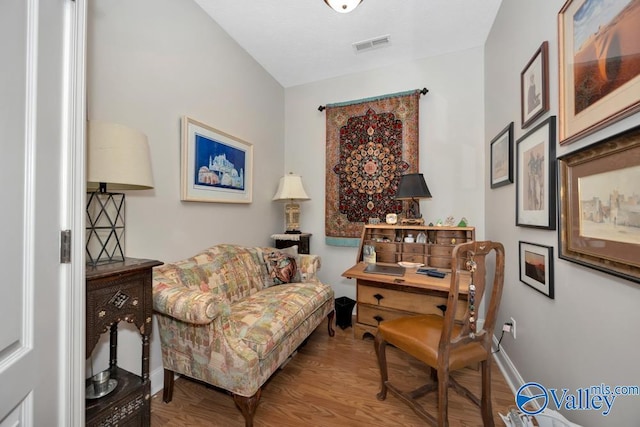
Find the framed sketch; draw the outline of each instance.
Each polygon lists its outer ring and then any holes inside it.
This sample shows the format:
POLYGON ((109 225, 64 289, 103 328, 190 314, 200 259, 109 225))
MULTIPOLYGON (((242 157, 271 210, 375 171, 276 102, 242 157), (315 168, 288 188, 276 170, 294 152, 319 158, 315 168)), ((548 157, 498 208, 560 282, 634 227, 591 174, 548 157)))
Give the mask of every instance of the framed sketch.
POLYGON ((548 53, 548 42, 544 41, 527 64, 521 74, 521 112, 522 128, 525 128, 532 124, 536 119, 549 110, 548 53))
POLYGON ((181 174, 181 200, 188 201, 238 203, 251 203, 252 195, 253 145, 247 142, 185 116, 182 121, 181 174))
POLYGON ((554 280, 553 257, 553 247, 520 241, 519 244, 519 275, 520 281, 545 295, 554 300, 554 280))
POLYGON ((636 282, 640 281, 640 127, 639 126, 559 158, 560 225, 559 230, 559 257, 570 261, 636 282))
POLYGON ((516 225, 519 226, 555 230, 556 226, 555 172, 556 116, 551 116, 531 130, 517 141, 516 168, 516 225))
POLYGON ((513 165, 512 161, 513 155, 513 131, 514 123, 512 122, 507 126, 491 141, 491 148, 490 159, 491 157, 490 171, 491 177, 490 176, 491 188, 496 188, 513 183, 513 165))
POLYGON ((559 13, 560 116, 560 144, 567 144, 631 114, 640 108, 640 24, 640 0, 568 0, 559 13))

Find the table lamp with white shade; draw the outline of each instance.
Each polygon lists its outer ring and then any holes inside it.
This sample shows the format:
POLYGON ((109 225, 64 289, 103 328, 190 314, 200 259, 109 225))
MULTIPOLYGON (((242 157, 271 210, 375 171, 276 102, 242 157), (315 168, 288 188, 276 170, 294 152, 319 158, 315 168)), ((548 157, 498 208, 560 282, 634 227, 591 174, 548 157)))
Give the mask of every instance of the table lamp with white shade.
POLYGON ((285 204, 285 210, 286 234, 297 234, 301 233, 300 228, 300 206, 297 201, 311 200, 304 189, 301 178, 301 176, 290 173, 280 179, 278 188, 272 200, 275 201, 288 201, 285 204))

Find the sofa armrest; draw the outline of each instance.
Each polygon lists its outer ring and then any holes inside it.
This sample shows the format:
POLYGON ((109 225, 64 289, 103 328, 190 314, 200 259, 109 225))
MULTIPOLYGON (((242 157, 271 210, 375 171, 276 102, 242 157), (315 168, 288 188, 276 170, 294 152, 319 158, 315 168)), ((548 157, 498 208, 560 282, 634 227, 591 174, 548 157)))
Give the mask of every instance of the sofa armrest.
POLYGON ((298 267, 300 274, 302 282, 318 281, 317 274, 318 271, 321 267, 321 260, 320 256, 311 254, 300 254, 299 257, 300 262, 298 267))
POLYGON ((208 324, 223 312, 226 305, 219 296, 214 295, 209 292, 204 292, 196 289, 192 289, 181 286, 171 285, 162 282, 153 284, 153 304, 155 310, 184 322, 195 324, 208 324))

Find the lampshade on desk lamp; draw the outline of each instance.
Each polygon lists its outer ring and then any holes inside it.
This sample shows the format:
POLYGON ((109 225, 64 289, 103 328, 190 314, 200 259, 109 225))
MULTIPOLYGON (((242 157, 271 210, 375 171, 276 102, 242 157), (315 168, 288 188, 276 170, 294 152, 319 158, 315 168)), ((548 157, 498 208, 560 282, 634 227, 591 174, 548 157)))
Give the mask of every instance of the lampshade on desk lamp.
POLYGON ((95 265, 105 263, 124 261, 125 225, 125 194, 108 192, 107 185, 110 190, 136 190, 153 188, 149 147, 146 135, 138 131, 119 124, 89 121, 88 128, 87 189, 86 222, 86 248, 87 264, 95 265))
POLYGON ((275 201, 289 201, 285 205, 285 210, 286 234, 300 234, 300 205, 296 201, 310 200, 303 187, 301 177, 292 173, 290 173, 280 179, 278 188, 272 200, 275 201))
POLYGON ((396 193, 395 199, 408 201, 409 207, 404 218, 401 221, 401 223, 412 224, 424 224, 424 220, 420 212, 420 208, 418 199, 423 198, 431 198, 432 196, 424 179, 423 173, 414 173, 401 176, 396 193))

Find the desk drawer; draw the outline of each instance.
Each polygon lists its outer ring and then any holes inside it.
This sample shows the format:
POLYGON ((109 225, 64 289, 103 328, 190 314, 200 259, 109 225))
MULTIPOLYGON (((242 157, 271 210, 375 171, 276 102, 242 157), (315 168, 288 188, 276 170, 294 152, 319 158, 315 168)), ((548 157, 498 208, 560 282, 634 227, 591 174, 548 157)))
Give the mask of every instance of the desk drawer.
POLYGON ((387 309, 380 307, 363 304, 358 306, 357 315, 357 322, 368 325, 377 327, 380 321, 391 320, 412 315, 416 315, 416 313, 412 313, 387 309))
POLYGON ((393 309, 422 314, 442 313, 436 306, 447 303, 447 298, 428 294, 420 294, 363 285, 359 285, 357 299, 359 303, 380 307, 393 309))

